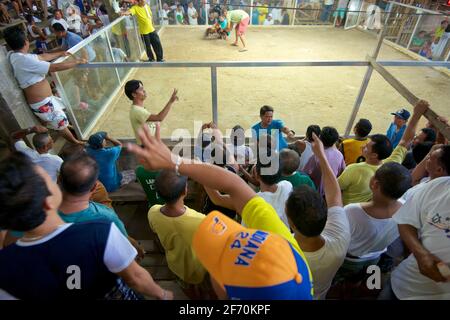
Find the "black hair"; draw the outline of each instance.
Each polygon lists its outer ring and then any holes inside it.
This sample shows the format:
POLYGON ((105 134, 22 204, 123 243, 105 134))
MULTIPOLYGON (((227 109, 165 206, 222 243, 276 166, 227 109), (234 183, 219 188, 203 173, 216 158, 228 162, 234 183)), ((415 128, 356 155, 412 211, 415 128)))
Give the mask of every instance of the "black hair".
POLYGON ((408 169, 402 165, 398 163, 393 162, 389 162, 382 165, 375 173, 375 178, 378 182, 380 186, 381 193, 385 196, 392 199, 397 199, 401 197, 411 186, 412 180, 411 175, 408 169))
POLYGON ((367 119, 361 118, 355 126, 355 130, 356 134, 360 137, 367 137, 370 133, 372 129, 372 125, 370 121, 367 119))
POLYGON ((232 128, 231 137, 232 142, 234 146, 238 146, 246 144, 245 143, 245 132, 243 127, 239 125, 237 125, 232 128))
POLYGON ((320 134, 320 138, 323 143, 324 147, 327 148, 332 147, 338 141, 339 137, 339 135, 336 129, 335 128, 326 126, 327 127, 323 127, 320 134))
POLYGON ((57 22, 52 25, 52 26, 54 30, 54 31, 59 32, 65 32, 66 30, 62 24, 57 22))
POLYGON ((438 159, 441 164, 442 165, 444 170, 446 171, 447 175, 450 175, 450 145, 445 145, 440 148, 442 150, 441 157, 438 159))
POLYGON ((0 228, 9 230, 22 231, 29 231, 41 225, 46 220, 46 213, 43 208, 44 203, 46 198, 51 194, 46 185, 44 178, 36 171, 36 167, 26 155, 18 152, 14 152, 0 163, 0 202, 2 205, 0 212, 0 228))
POLYGON ((38 133, 34 135, 32 139, 33 146, 34 146, 36 150, 44 148, 49 142, 50 136, 48 133, 38 133))
POLYGON ((127 97, 131 100, 134 100, 133 93, 135 93, 143 83, 139 80, 129 80, 125 85, 125 93, 127 97))
POLYGON ((312 134, 313 133, 314 133, 319 137, 321 133, 321 129, 320 126, 316 125, 309 125, 306 131, 306 139, 309 141, 313 141, 312 134))
POLYGON ((266 105, 265 105, 261 107, 260 110, 260 116, 264 116, 266 112, 274 112, 274 111, 273 107, 266 105))
POLYGON ((72 157, 77 156, 77 155, 86 153, 86 152, 85 148, 81 145, 77 144, 66 144, 63 148, 59 155, 64 161, 65 161, 72 157))
POLYGON ((299 167, 300 163, 300 157, 296 151, 288 149, 283 149, 280 153, 280 162, 281 170, 282 174, 288 176, 295 172, 299 167))
POLYGON ((85 195, 86 193, 90 192, 95 185, 99 175, 99 169, 95 160, 86 153, 80 153, 72 156, 62 164, 60 171, 60 186, 63 191, 69 194, 77 196, 85 195))
POLYGON ((371 141, 375 143, 372 146, 372 152, 377 154, 378 158, 378 160, 383 160, 387 158, 391 155, 393 148, 391 143, 389 139, 386 135, 380 134, 375 134, 370 137, 371 141))
POLYGON ((272 165, 277 164, 273 162, 275 161, 280 160, 276 158, 272 158, 267 164, 264 164, 258 160, 256 164, 256 171, 262 182, 268 185, 273 185, 280 181, 281 175, 281 166, 278 162, 278 168, 274 168, 277 169, 274 173, 270 174, 263 174, 262 171, 267 171, 261 169, 268 169, 272 167, 272 165))
POLYGON ((25 45, 27 39, 26 35, 23 30, 22 30, 17 27, 11 27, 6 29, 3 33, 4 34, 4 38, 9 47, 14 51, 22 49, 25 45))
POLYGON ((292 222, 297 230, 303 235, 307 237, 315 237, 320 235, 324 228, 327 220, 327 207, 325 202, 319 192, 306 185, 300 185, 292 191, 286 203, 286 214, 292 222))
POLYGON ((28 13, 25 17, 26 21, 31 24, 33 22, 34 22, 33 16, 29 14, 28 13))
POLYGON ((424 141, 425 142, 433 142, 433 144, 436 140, 436 133, 434 129, 430 128, 422 128, 421 131, 425 133, 426 137, 424 141))
POLYGON ((413 158, 416 164, 420 163, 427 155, 435 143, 428 141, 426 142, 420 143, 415 146, 412 148, 412 152, 413 158))
POLYGON ((185 176, 178 176, 174 170, 162 170, 157 176, 155 182, 155 188, 158 194, 167 204, 171 204, 176 202, 181 196, 185 190, 187 183, 188 178, 185 176))

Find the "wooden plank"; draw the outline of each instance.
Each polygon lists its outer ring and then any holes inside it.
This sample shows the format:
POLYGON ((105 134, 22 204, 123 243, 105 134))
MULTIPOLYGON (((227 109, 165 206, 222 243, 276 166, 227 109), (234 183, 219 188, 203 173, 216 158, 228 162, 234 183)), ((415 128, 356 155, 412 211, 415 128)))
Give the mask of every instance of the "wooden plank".
MULTIPOLYGON (((367 55, 367 59, 371 64, 374 69, 386 80, 389 84, 413 106, 417 104, 420 99, 416 96, 408 89, 397 79, 387 70, 382 66, 377 63, 373 58, 367 55)), ((443 135, 446 139, 450 140, 450 126, 446 124, 439 120, 439 116, 430 108, 423 114, 443 135)))

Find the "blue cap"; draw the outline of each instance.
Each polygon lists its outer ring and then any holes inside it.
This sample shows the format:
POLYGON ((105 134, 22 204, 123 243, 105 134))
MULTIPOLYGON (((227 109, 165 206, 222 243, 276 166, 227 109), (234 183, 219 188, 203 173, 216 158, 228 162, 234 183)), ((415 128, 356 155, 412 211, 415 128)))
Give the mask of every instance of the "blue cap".
POLYGON ((94 149, 98 149, 102 148, 102 144, 107 134, 108 133, 101 131, 103 132, 98 132, 90 136, 88 142, 89 146, 94 149))
POLYGON ((390 114, 395 115, 403 119, 404 120, 408 120, 410 116, 410 112, 405 109, 401 109, 393 113, 390 114))

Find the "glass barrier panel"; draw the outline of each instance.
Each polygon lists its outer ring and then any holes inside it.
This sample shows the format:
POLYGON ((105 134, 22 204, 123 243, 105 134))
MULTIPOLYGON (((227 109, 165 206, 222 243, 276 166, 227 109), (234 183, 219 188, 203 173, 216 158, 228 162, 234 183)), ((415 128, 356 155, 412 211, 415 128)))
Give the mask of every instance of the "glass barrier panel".
MULTIPOLYGON (((136 30, 133 18, 129 17, 125 17, 125 19, 117 23, 108 30, 107 31, 114 60, 114 62, 139 62, 142 55, 143 46, 140 45, 141 38, 136 32, 136 30)), ((122 83, 125 80, 132 68, 117 68, 122 83)))
MULTIPOLYGON (((196 130, 195 122, 204 123, 212 121, 210 68, 137 68, 133 75, 133 79, 137 79, 142 81, 146 91, 147 97, 144 103, 145 107, 153 114, 159 113, 167 103, 175 87, 178 91, 179 100, 174 103, 167 116, 161 124, 161 136, 165 138, 170 138, 173 134, 177 134, 176 129, 183 136, 193 135, 196 130)), ((129 114, 132 103, 125 95, 122 88, 116 95, 114 103, 109 107, 109 111, 103 115, 94 129, 94 131, 104 131, 111 132, 111 136, 125 138, 134 138, 134 135, 129 118, 129 114)))
MULTIPOLYGON (((74 118, 71 122, 75 121, 83 137, 96 122, 100 114, 107 106, 115 91, 119 88, 120 84, 117 73, 115 68, 103 69, 73 69, 56 73, 62 90, 61 95, 68 105, 74 118)), ((99 62, 113 62, 113 60, 107 39, 105 33, 101 33, 82 48, 73 53, 77 58, 86 57, 90 63, 99 62)))

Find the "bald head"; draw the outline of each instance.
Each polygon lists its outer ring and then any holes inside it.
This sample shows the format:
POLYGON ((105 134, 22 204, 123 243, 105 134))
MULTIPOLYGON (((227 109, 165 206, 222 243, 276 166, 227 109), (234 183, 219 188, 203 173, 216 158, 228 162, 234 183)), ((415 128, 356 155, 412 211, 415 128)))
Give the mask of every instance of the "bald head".
POLYGON ((60 185, 62 190, 66 193, 75 196, 83 196, 90 192, 94 187, 98 178, 99 172, 98 166, 95 160, 86 154, 78 154, 70 158, 62 164, 60 174, 60 185))
POLYGON ((38 133, 33 136, 32 142, 37 152, 41 153, 46 153, 52 148, 53 144, 53 140, 49 134, 47 133, 38 133))

